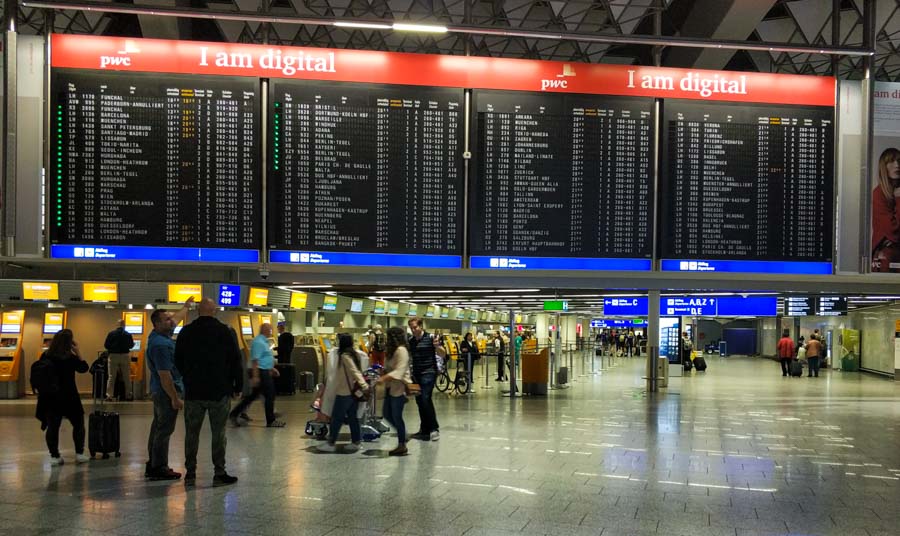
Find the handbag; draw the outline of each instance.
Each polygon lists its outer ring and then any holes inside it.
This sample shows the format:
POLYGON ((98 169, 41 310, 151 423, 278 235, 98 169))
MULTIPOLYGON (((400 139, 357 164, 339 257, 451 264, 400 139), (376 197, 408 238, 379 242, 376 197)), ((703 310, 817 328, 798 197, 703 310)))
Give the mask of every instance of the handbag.
MULTIPOLYGON (((369 399, 370 393, 368 389, 364 387, 357 383, 351 383, 349 378, 346 374, 346 368, 344 373, 350 393, 354 400, 358 402, 367 402, 369 399)), ((340 365, 343 367, 343 364, 340 365)))
MULTIPOLYGON (((415 397, 421 395, 422 390, 420 384, 410 382, 405 384, 405 393, 407 397, 415 397)), ((411 376, 411 359, 407 369, 410 369, 410 378, 411 376)))

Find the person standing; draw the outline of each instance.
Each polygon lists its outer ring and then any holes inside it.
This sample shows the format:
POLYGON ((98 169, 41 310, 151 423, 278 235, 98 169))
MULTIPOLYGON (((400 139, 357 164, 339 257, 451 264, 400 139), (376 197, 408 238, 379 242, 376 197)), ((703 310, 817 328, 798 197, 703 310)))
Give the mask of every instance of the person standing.
POLYGON ((252 340, 250 355, 251 360, 250 377, 252 389, 249 395, 245 396, 231 412, 228 418, 235 427, 241 426, 239 418, 261 394, 265 399, 265 410, 267 427, 274 428, 280 428, 285 426, 285 422, 276 418, 274 408, 276 395, 275 380, 281 374, 275 367, 275 360, 269 344, 269 339, 272 335, 272 327, 270 323, 265 323, 260 326, 260 333, 252 340))
POLYGON ((174 431, 178 413, 183 407, 183 399, 184 387, 181 376, 174 364, 175 342, 172 338, 175 326, 186 318, 189 309, 194 300, 191 296, 180 311, 174 313, 160 309, 154 310, 150 317, 153 329, 148 338, 146 353, 148 367, 150 375, 150 388, 153 405, 153 416, 148 439, 148 461, 145 468, 145 477, 154 480, 179 480, 182 474, 171 469, 168 464, 169 443, 171 435, 174 431))
POLYGON ((125 320, 120 318, 116 328, 109 332, 105 340, 104 347, 108 353, 108 377, 106 393, 106 400, 112 402, 117 374, 121 374, 125 390, 126 400, 133 400, 131 376, 131 367, 130 352, 134 345, 133 337, 125 328, 125 320))
POLYGON ((412 333, 408 340, 408 344, 412 361, 412 376, 415 382, 421 386, 421 392, 416 398, 420 419, 420 430, 411 436, 412 438, 425 441, 438 441, 440 436, 439 431, 439 425, 434 407, 432 396, 437 374, 437 357, 445 357, 446 353, 442 346, 436 345, 432 335, 426 332, 421 318, 416 317, 408 321, 408 326, 412 333))
POLYGON ((362 436, 360 424, 358 418, 358 406, 359 402, 353 395, 353 390, 358 386, 368 391, 368 385, 360 370, 361 360, 357 352, 353 347, 353 337, 348 333, 340 333, 338 337, 338 360, 335 372, 331 380, 334 385, 334 400, 331 413, 331 420, 327 442, 318 446, 318 450, 322 452, 335 452, 337 438, 345 421, 350 427, 352 444, 348 447, 348 451, 355 452, 360 448, 362 436))
POLYGON ((283 364, 290 364, 292 353, 295 343, 295 339, 292 333, 286 331, 286 327, 284 322, 278 322, 277 329, 279 334, 277 340, 277 355, 278 363, 283 364))
POLYGON ((682 334, 682 363, 686 363, 687 361, 691 361, 691 358, 693 350, 693 343, 686 330, 682 334))
MULTIPOLYGON (((408 453, 405 423, 403 419, 403 410, 407 401, 406 390, 406 385, 413 382, 410 371, 410 360, 405 333, 400 327, 390 327, 386 335, 386 351, 388 356, 383 373, 377 381, 381 384, 387 384, 385 400, 383 406, 383 416, 397 430, 398 446, 389 452, 389 456, 404 456, 408 453)), ((473 347, 477 346, 471 341, 471 333, 467 333, 466 339, 473 347)))
POLYGON ((820 359, 822 355, 823 346, 816 334, 811 334, 809 340, 806 345, 807 359, 809 367, 808 377, 819 377, 819 371, 820 359))
POLYGON ((789 370, 790 364, 795 355, 794 345, 794 341, 790 338, 790 334, 789 330, 784 330, 782 337, 777 344, 777 351, 781 365, 782 373, 783 376, 789 376, 789 370))
POLYGON ((75 373, 86 373, 89 367, 82 357, 71 330, 63 329, 55 334, 47 350, 41 355, 40 360, 49 360, 47 365, 55 376, 57 389, 38 393, 38 401, 36 409, 36 418, 42 422, 42 430, 46 430, 45 439, 49 452, 51 466, 58 466, 64 463, 59 451, 59 431, 63 418, 68 419, 73 426, 73 438, 76 454, 76 463, 85 463, 90 459, 84 452, 85 433, 84 412, 75 379, 75 373))
POLYGON ((385 365, 386 353, 386 336, 381 325, 377 323, 368 335, 370 366, 376 365, 383 366, 385 365))
POLYGON ((493 342, 494 351, 497 357, 497 377, 494 381, 506 381, 505 366, 505 347, 503 339, 500 332, 496 332, 493 342))
POLYGON ((243 374, 240 351, 235 338, 229 328, 215 318, 216 305, 210 298, 203 298, 198 307, 199 317, 183 328, 177 339, 175 351, 175 366, 182 374, 185 390, 184 412, 185 432, 185 485, 195 484, 200 431, 207 412, 209 416, 211 435, 212 459, 215 469, 213 485, 224 485, 236 483, 238 478, 227 474, 225 467, 226 444, 226 427, 229 411, 229 398, 239 396, 243 388, 243 374))
POLYGON ((460 344, 460 352, 461 360, 466 368, 470 386, 472 386, 473 378, 474 362, 480 358, 479 350, 471 332, 466 332, 464 339, 460 344))

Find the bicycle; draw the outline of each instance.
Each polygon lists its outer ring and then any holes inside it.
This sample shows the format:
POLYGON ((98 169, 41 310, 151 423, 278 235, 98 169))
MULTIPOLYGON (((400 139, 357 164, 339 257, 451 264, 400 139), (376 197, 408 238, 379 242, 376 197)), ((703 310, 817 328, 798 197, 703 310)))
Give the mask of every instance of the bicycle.
POLYGON ((469 393, 471 386, 470 378, 465 368, 460 366, 457 360, 456 372, 452 381, 449 372, 449 362, 438 375, 436 379, 436 387, 441 393, 446 392, 451 389, 456 391, 460 394, 465 394, 469 393))

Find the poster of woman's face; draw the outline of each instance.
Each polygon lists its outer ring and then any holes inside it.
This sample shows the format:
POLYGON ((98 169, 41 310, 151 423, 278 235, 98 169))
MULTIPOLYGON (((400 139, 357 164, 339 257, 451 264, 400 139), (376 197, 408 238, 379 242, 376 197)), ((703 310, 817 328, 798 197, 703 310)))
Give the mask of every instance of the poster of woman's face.
POLYGON ((870 185, 872 200, 872 217, 871 268, 873 272, 889 272, 900 273, 900 134, 893 135, 876 135, 873 140, 872 179, 870 185))

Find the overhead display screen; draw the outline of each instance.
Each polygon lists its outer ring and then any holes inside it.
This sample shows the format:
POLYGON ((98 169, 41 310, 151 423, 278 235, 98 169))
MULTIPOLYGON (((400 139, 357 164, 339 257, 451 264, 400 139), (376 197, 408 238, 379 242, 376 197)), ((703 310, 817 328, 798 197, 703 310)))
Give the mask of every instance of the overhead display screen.
POLYGON ((817 314, 820 316, 841 316, 847 314, 847 298, 843 296, 819 296, 817 302, 817 314))
POLYGON ((690 271, 742 271, 796 273, 831 273, 834 189, 833 178, 833 109, 829 107, 795 107, 693 102, 669 99, 664 103, 661 172, 662 211, 661 216, 663 270, 690 271))
POLYGON ((474 169, 475 182, 471 197, 470 238, 473 268, 544 269, 649 270, 652 251, 651 230, 652 220, 651 151, 652 99, 594 95, 574 95, 500 91, 474 91, 476 159, 474 169))
POLYGON ((243 262, 258 262, 261 242, 260 116, 258 80, 250 78, 77 71, 57 68, 51 76, 52 150, 50 217, 51 256, 61 258, 243 262))
POLYGON ((462 228, 464 95, 462 89, 272 80, 270 87, 272 147, 269 157, 269 243, 271 261, 288 263, 461 268, 462 228))
POLYGON ((784 298, 784 311, 786 316, 813 316, 815 313, 815 297, 811 296, 789 296, 784 298))

